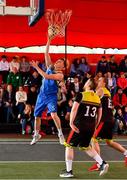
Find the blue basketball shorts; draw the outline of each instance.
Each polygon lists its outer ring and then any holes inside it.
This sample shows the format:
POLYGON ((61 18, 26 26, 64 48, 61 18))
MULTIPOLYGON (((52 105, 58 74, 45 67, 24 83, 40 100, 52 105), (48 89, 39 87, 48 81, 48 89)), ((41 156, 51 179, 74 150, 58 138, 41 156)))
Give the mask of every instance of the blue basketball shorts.
POLYGON ((46 108, 48 109, 48 113, 57 112, 57 96, 56 94, 48 95, 44 95, 40 90, 40 93, 38 95, 34 111, 34 116, 37 117, 41 117, 43 112, 46 108))

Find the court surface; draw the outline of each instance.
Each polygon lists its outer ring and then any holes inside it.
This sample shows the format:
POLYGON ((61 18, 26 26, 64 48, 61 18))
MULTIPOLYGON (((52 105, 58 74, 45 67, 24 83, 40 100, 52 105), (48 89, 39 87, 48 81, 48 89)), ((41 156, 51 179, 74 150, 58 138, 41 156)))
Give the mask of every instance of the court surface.
MULTIPOLYGON (((64 157, 64 146, 60 145, 57 139, 43 139, 35 145, 31 146, 29 144, 31 139, 19 139, 21 140, 15 139, 1 139, 0 142, 0 179, 60 179, 59 174, 61 170, 65 168, 64 157)), ((110 166, 109 173, 102 177, 98 177, 98 172, 94 172, 90 173, 87 169, 90 167, 93 162, 93 160, 87 156, 84 152, 76 150, 75 149, 74 170, 75 179, 127 179, 127 167, 124 166, 124 156, 120 153, 109 147, 105 143, 101 143, 101 147, 102 155, 103 159, 109 162, 110 166)), ((125 138, 116 141, 120 143, 125 147, 127 147, 127 142, 125 138)))

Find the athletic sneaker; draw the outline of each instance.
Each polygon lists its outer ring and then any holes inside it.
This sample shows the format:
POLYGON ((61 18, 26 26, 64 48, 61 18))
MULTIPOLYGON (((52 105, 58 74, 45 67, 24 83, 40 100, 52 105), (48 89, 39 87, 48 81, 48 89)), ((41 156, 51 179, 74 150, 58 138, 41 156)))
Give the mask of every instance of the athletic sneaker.
POLYGON ((107 173, 108 172, 109 164, 107 164, 104 160, 101 166, 100 164, 100 166, 99 171, 100 169, 100 174, 99 175, 101 176, 107 173))
POLYGON ((38 142, 41 138, 41 135, 39 134, 35 135, 34 135, 32 140, 30 144, 31 145, 33 145, 37 143, 37 140, 38 142))
POLYGON ((67 178, 74 177, 73 172, 72 174, 72 170, 68 172, 65 170, 59 175, 59 176, 63 178, 67 178))
POLYGON ((65 141, 64 135, 62 134, 58 134, 60 144, 63 145, 65 141))
POLYGON ((25 130, 22 130, 22 135, 25 135, 25 130))
POLYGON ((127 166, 127 156, 125 156, 125 166, 127 166))
POLYGON ((99 170, 99 166, 101 166, 97 163, 95 164, 94 164, 87 170, 91 172, 94 171, 98 171, 99 170))

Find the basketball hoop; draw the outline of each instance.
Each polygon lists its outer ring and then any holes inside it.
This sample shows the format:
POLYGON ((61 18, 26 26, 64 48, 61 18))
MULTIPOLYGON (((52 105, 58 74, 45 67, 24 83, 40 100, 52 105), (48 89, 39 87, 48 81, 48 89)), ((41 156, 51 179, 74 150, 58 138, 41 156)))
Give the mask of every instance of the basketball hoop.
POLYGON ((61 37, 65 36, 65 28, 67 25, 69 21, 72 14, 72 10, 66 10, 63 12, 60 10, 48 9, 45 14, 45 16, 47 20, 49 25, 48 30, 49 37, 52 37, 57 36, 61 37))

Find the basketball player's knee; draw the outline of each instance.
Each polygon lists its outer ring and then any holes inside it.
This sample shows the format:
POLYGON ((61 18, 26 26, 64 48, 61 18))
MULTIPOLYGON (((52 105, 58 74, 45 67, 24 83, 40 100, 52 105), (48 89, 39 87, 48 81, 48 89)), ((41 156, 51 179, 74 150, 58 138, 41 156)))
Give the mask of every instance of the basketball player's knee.
POLYGON ((35 117, 35 121, 38 121, 36 122, 40 121, 41 118, 39 117, 35 117))
POLYGON ((106 140, 106 144, 110 146, 111 146, 112 141, 110 140, 106 140))
POLYGON ((57 118, 57 114, 55 113, 51 113, 51 116, 53 120, 57 118))

